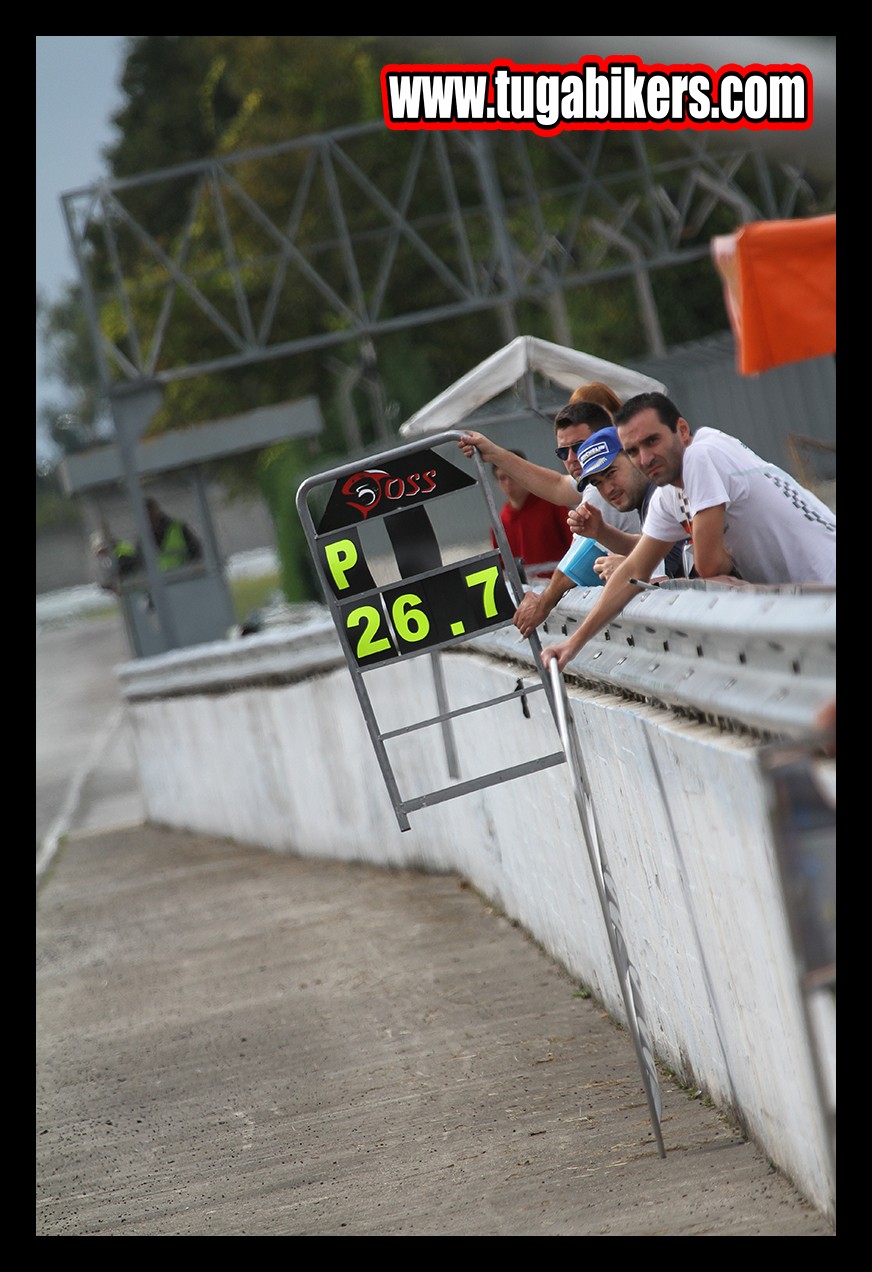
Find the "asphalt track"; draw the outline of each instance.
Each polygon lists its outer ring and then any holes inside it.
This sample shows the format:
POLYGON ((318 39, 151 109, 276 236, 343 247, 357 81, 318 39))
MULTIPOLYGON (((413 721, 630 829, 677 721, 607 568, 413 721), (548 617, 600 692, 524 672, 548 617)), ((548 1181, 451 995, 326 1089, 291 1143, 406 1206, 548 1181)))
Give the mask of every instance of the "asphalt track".
POLYGON ((833 1236, 834 1228, 723 1114, 661 1073, 663 1158, 657 1150, 632 1041, 535 943, 460 878, 304 859, 146 824, 111 667, 127 656, 118 618, 86 620, 37 635, 36 1236, 833 1236))

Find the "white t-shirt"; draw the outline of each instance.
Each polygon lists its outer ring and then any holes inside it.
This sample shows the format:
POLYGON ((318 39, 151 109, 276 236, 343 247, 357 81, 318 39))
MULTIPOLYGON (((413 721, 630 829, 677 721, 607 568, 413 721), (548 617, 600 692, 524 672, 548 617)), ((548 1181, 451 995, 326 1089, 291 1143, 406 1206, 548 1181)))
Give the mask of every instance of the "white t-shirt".
POLYGON ((816 496, 775 465, 764 460, 736 438, 707 426, 695 432, 684 454, 682 470, 683 490, 672 485, 655 489, 646 514, 645 533, 656 539, 673 542, 686 536, 685 517, 714 506, 725 505, 724 541, 743 580, 760 584, 815 582, 836 585, 836 515, 816 496))

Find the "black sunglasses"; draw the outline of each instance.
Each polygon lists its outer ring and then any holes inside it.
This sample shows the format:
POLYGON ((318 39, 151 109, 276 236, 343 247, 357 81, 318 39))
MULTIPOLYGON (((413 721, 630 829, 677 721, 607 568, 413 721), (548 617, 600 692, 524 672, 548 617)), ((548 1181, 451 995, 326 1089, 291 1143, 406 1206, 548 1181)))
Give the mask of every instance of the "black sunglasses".
POLYGON ((562 461, 567 460, 571 451, 577 453, 586 444, 586 440, 565 446, 557 447, 555 451, 556 456, 562 461))

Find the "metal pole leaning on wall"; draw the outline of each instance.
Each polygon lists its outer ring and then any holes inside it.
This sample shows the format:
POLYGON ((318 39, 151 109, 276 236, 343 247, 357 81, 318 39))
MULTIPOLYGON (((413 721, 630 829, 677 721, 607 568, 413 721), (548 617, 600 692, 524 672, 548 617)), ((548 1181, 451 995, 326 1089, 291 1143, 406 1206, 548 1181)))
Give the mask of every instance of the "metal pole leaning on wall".
POLYGON ((549 668, 552 697, 556 707, 558 727, 565 752, 577 808, 626 1010, 627 1021, 633 1041, 649 1108, 650 1119, 661 1159, 666 1156, 660 1127, 661 1107, 660 1091, 635 971, 629 959, 621 927, 619 905, 595 818, 585 777, 579 742, 568 706, 566 688, 555 660, 551 660, 549 668))

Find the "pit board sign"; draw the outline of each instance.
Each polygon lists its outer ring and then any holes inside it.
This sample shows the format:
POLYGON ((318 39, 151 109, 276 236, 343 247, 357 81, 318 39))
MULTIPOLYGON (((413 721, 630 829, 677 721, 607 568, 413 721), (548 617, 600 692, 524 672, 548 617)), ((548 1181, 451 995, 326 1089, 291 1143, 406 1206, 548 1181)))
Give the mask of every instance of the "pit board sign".
POLYGON ((460 432, 448 432, 320 473, 303 482, 297 492, 297 510, 401 830, 409 829, 408 813, 566 760, 562 748, 463 781, 452 742, 452 721, 473 709, 486 709, 513 697, 520 697, 526 713, 527 695, 541 689, 551 701, 550 682, 544 677, 537 633, 528 638, 539 675, 534 684, 519 683, 513 692, 452 709, 439 656, 445 649, 510 624, 525 587, 505 536, 482 459, 474 451, 473 472, 463 470, 438 448, 459 442, 460 432), (367 684, 367 673, 424 655, 429 655, 438 705, 436 713, 393 730, 381 728, 367 684), (440 789, 402 796, 386 745, 389 737, 437 726, 442 734, 451 782, 440 789), (488 546, 448 563, 431 515, 435 501, 472 500, 497 547, 488 546))

